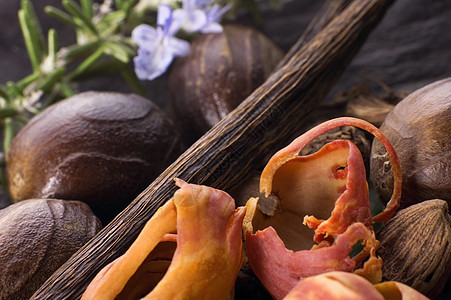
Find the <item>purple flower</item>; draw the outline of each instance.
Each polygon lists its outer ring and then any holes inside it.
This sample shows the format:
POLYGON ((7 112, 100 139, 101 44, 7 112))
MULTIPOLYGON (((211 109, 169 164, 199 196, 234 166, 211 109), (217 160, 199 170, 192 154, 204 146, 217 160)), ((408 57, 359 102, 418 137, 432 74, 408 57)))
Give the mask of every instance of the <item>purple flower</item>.
POLYGON ((215 33, 222 32, 222 27, 219 23, 220 20, 225 13, 231 8, 231 4, 229 2, 229 4, 225 6, 222 8, 217 4, 213 5, 215 6, 205 8, 205 12, 207 16, 207 21, 205 25, 201 28, 200 32, 203 33, 207 33, 211 32, 215 33))
POLYGON ((174 22, 172 9, 167 5, 160 5, 158 9, 157 22, 157 28, 144 24, 137 26, 132 32, 132 38, 138 46, 138 55, 134 58, 135 70, 137 77, 141 80, 152 80, 165 72, 175 57, 188 55, 190 46, 188 42, 177 38, 173 36, 179 29, 178 23, 174 22))
POLYGON ((199 32, 203 33, 216 32, 222 32, 222 27, 219 23, 219 21, 225 12, 229 10, 231 6, 229 5, 222 8, 217 4, 211 6, 212 0, 183 0, 183 4, 182 9, 178 9, 174 11, 174 18, 181 27, 184 30, 189 33, 199 32))

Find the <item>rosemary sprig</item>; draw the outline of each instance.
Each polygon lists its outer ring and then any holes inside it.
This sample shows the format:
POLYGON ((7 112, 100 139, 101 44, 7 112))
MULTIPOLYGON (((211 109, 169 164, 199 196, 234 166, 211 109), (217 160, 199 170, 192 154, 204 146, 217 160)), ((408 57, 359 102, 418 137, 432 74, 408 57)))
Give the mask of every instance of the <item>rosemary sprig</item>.
MULTIPOLYGON (((72 95, 77 92, 73 84, 81 78, 88 77, 91 69, 95 69, 98 76, 101 72, 96 63, 101 59, 112 62, 115 72, 128 69, 130 60, 135 54, 135 49, 122 26, 136 0, 119 0, 121 9, 116 11, 96 12, 92 0, 81 0, 79 4, 72 0, 61 0, 65 11, 49 6, 44 9, 46 13, 74 29, 77 42, 73 45, 59 49, 57 33, 53 28, 48 31, 47 40, 45 37, 30 0, 22 0, 20 9, 18 13, 20 24, 33 73, 16 83, 11 82, 0 88, 0 117, 4 138, 15 135, 15 132, 22 126, 5 126, 9 124, 19 123, 14 119, 20 115, 21 123, 48 105, 58 100, 72 95), (38 94, 40 99, 35 101, 38 94)), ((136 92, 142 93, 139 81, 128 73, 125 81, 131 83, 136 92)), ((9 143, 3 143, 4 152, 7 152, 9 143)), ((103 68, 103 74, 109 73, 109 68, 103 68)))
POLYGON ((112 5, 107 11, 96 10, 92 0, 80 0, 80 5, 72 0, 62 0, 63 10, 49 6, 44 9, 46 13, 75 30, 76 43, 68 47, 59 48, 57 32, 53 29, 49 30, 46 38, 37 18, 31 0, 22 0, 18 16, 21 29, 33 72, 17 82, 9 82, 4 85, 0 85, 0 128, 3 140, 2 147, 4 152, 0 154, 0 164, 1 170, 0 185, 5 186, 4 177, 5 158, 11 142, 16 134, 28 121, 32 117, 46 107, 59 100, 70 96, 78 92, 75 83, 83 78, 88 78, 92 72, 97 76, 115 72, 122 74, 126 83, 138 93, 144 93, 140 83, 130 70, 129 64, 130 60, 135 54, 135 49, 128 36, 126 20, 137 0, 120 0, 120 10, 113 11, 112 5))
MULTIPOLYGON (((57 32, 53 29, 49 30, 46 37, 35 13, 31 0, 21 0, 21 8, 18 12, 19 22, 32 69, 32 73, 17 82, 9 82, 4 85, 0 85, 0 131, 3 135, 3 152, 0 152, 0 185, 5 185, 2 181, 6 154, 12 139, 20 129, 27 123, 30 118, 58 100, 69 97, 77 93, 76 83, 83 79, 96 77, 112 73, 120 74, 124 80, 136 93, 145 94, 141 84, 130 66, 130 61, 136 54, 136 46, 130 38, 130 31, 140 23, 155 23, 155 13, 157 6, 163 0, 105 0, 100 4, 96 4, 91 0, 60 0, 64 9, 47 6, 44 10, 47 14, 73 29, 75 34, 76 42, 70 46, 59 48, 57 32)), ((240 7, 255 11, 258 2, 263 1, 282 2, 286 0, 217 0, 223 4, 231 3, 235 9, 240 7)), ((183 0, 173 0, 173 5, 179 5, 183 0)))

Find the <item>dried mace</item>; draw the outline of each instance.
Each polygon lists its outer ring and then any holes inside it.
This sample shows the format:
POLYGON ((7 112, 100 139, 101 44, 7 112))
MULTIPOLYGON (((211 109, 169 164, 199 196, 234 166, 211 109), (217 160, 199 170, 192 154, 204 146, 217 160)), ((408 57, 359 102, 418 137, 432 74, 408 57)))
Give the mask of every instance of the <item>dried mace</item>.
POLYGON ((84 300, 93 299, 98 300, 121 299, 228 299, 232 296, 236 278, 242 262, 242 249, 241 226, 245 211, 243 207, 235 208, 235 201, 225 192, 204 186, 189 184, 177 178, 175 183, 181 188, 174 193, 174 197, 161 207, 149 221, 126 253, 101 270, 90 284, 83 296, 84 300))
POLYGON ((381 280, 381 261, 376 257, 375 252, 378 246, 372 226, 372 222, 383 222, 388 220, 394 215, 399 204, 401 185, 401 168, 395 152, 387 138, 374 126, 363 120, 345 117, 331 120, 320 124, 296 139, 286 147, 277 152, 268 162, 260 176, 260 191, 267 197, 276 198, 277 210, 269 216, 257 206, 258 198, 251 198, 246 205, 246 215, 244 223, 246 253, 253 271, 275 299, 281 299, 302 279, 329 271, 353 271, 375 283, 381 280), (355 126, 370 132, 381 141, 389 153, 395 173, 395 187, 392 197, 384 211, 373 218, 370 211, 369 193, 363 159, 357 147, 350 140, 338 140, 328 143, 316 153, 305 156, 298 155, 304 146, 321 134, 342 126, 355 126), (352 259, 349 255, 352 248, 361 239, 366 247, 352 259), (358 265, 365 261, 363 268, 355 270, 358 265))

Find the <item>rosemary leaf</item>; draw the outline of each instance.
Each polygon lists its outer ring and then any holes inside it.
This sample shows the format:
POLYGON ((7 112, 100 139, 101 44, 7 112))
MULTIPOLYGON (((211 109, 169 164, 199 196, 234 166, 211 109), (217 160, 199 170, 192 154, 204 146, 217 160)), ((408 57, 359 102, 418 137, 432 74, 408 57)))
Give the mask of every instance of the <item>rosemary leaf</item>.
POLYGON ((3 98, 6 102, 10 102, 10 95, 8 93, 7 89, 3 86, 0 85, 0 98, 3 98))
POLYGON ((68 75, 68 80, 71 80, 79 76, 89 68, 90 68, 90 66, 104 55, 104 49, 105 48, 101 47, 98 49, 81 63, 73 72, 68 75))
POLYGON ((50 74, 41 82, 36 86, 36 90, 41 90, 45 92, 46 93, 62 78, 65 73, 66 69, 65 67, 60 67, 55 70, 50 74))
POLYGON ((118 10, 123 10, 124 4, 123 0, 116 0, 114 1, 115 3, 116 8, 120 9, 118 10))
POLYGON ((144 89, 141 84, 141 82, 136 76, 134 72, 133 72, 129 69, 122 69, 124 70, 120 71, 120 74, 124 79, 127 83, 136 93, 144 96, 146 93, 144 89))
POLYGON ((27 0, 22 0, 21 4, 21 8, 25 13, 27 24, 33 40, 34 46, 36 49, 39 59, 42 60, 45 55, 45 38, 39 20, 36 15, 31 1, 27 0))
POLYGON ((62 80, 59 86, 63 95, 67 98, 73 96, 76 92, 70 85, 68 81, 62 80))
POLYGON ((108 43, 104 43, 103 47, 104 49, 104 53, 109 55, 124 63, 128 63, 130 59, 131 55, 132 57, 136 53, 126 46, 120 43, 114 42, 106 42, 108 43))
POLYGON ((80 0, 80 4, 84 14, 87 18, 92 19, 93 15, 93 4, 92 0, 80 0))
POLYGON ((11 118, 5 118, 3 122, 3 150, 6 157, 7 154, 12 140, 15 135, 14 128, 12 122, 13 122, 11 118))
POLYGON ((89 31, 91 31, 94 35, 98 36, 98 33, 90 18, 84 14, 84 13, 82 9, 75 1, 71 0, 62 0, 62 4, 67 11, 75 18, 79 19, 86 27, 89 31))
POLYGON ((137 0, 127 0, 121 1, 123 0, 118 0, 115 2, 121 2, 119 9, 122 11, 126 12, 128 13, 129 11, 134 5, 136 1, 137 0))
MULTIPOLYGON (((118 60, 113 57, 106 57, 103 59, 99 59, 90 65, 88 69, 83 72, 83 80, 89 79, 112 74, 117 73, 128 67, 126 64, 118 60)), ((80 79, 76 76, 77 77, 71 78, 74 80, 80 79)))
POLYGON ((18 90, 22 91, 29 85, 33 82, 37 80, 41 75, 40 72, 34 72, 21 80, 18 82, 16 84, 18 90))
POLYGON ((12 98, 19 97, 23 97, 23 95, 22 90, 18 88, 18 87, 14 82, 10 81, 9 80, 6 84, 8 90, 10 95, 12 98))
POLYGON ((103 38, 106 38, 117 32, 118 28, 122 25, 127 16, 126 12, 120 10, 108 14, 103 17, 97 24, 96 26, 100 34, 103 38))
POLYGON ((101 41, 97 40, 93 40, 95 41, 88 42, 80 45, 81 44, 75 44, 68 47, 64 49, 64 57, 69 60, 73 60, 80 57, 87 56, 91 53, 101 45, 101 41))
POLYGON ((18 114, 18 111, 13 107, 9 106, 5 106, 5 107, 0 108, 0 119, 4 119, 7 118, 12 117, 18 114))
POLYGON ((57 58, 58 45, 57 34, 56 32, 53 28, 48 31, 48 55, 52 63, 56 62, 57 58))
POLYGON ((36 41, 33 35, 30 23, 27 19, 27 13, 23 10, 19 10, 18 14, 20 26, 21 28, 25 44, 31 64, 32 68, 34 72, 39 72, 39 68, 41 60, 41 57, 39 52, 39 48, 36 43, 36 41))
POLYGON ((80 26, 73 20, 72 16, 57 8, 50 6, 45 6, 44 11, 49 15, 63 23, 77 30, 80 26))

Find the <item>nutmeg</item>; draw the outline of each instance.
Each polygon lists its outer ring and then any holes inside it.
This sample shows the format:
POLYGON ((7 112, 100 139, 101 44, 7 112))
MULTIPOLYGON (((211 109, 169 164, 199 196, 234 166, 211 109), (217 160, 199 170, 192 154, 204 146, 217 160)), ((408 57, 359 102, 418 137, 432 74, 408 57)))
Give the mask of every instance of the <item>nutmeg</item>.
MULTIPOLYGON (((412 93, 398 103, 385 119, 380 128, 383 133, 388 137, 395 148, 401 162, 403 179, 402 188, 401 208, 426 200, 437 198, 447 201, 451 206, 451 175, 450 171, 451 165, 451 77, 430 84, 412 93)), ((372 147, 370 176, 376 191, 382 201, 386 202, 391 194, 392 186, 392 178, 391 168, 385 151, 379 141, 374 141, 372 147)))
POLYGON ((110 220, 133 199, 173 161, 181 151, 180 135, 166 113, 149 100, 134 94, 92 91, 78 94, 53 105, 31 119, 13 140, 7 157, 7 172, 9 191, 14 202, 32 198, 53 198, 85 201, 90 205, 94 212, 105 223, 110 220))
POLYGON ((184 137, 189 145, 196 140, 209 129, 223 118, 238 105, 259 86, 260 86, 273 70, 281 59, 283 55, 282 51, 264 35, 255 29, 238 25, 225 25, 223 32, 201 35, 192 41, 190 54, 186 57, 178 59, 171 71, 169 82, 173 110, 181 127, 184 131, 184 137))
POLYGON ((0 300, 28 299, 47 279, 59 267, 73 254, 98 232, 101 228, 100 222, 85 203, 77 201, 67 201, 52 199, 30 199, 8 206, 0 211, 0 300))
POLYGON ((451 277, 451 216, 449 215, 447 202, 439 199, 425 201, 398 211, 394 218, 387 222, 377 234, 380 244, 378 252, 383 261, 383 279, 387 281, 398 281, 408 285, 433 299, 442 292, 447 282, 451 277))

